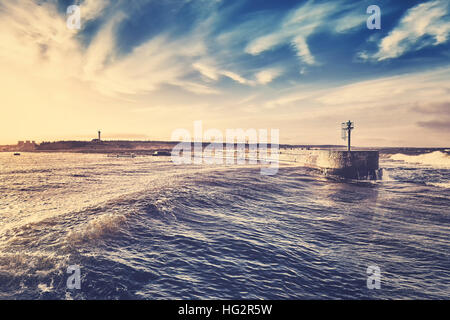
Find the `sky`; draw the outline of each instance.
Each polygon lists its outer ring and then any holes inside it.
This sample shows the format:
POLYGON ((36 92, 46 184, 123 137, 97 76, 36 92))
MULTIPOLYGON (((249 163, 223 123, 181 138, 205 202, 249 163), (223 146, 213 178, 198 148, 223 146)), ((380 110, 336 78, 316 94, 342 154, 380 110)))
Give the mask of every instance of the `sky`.
POLYGON ((1 109, 0 144, 12 144, 20 140, 48 141, 95 138, 100 128, 104 139, 169 140, 176 129, 184 128, 192 132, 194 121, 201 120, 204 129, 280 129, 280 143, 297 144, 345 144, 340 135, 340 123, 349 119, 355 122, 352 145, 376 147, 400 146, 419 147, 450 147, 450 2, 446 0, 417 1, 401 0, 384 1, 198 0, 87 0, 57 1, 5 0, 0 2, 0 67, 1 109), (74 4, 80 7, 80 29, 67 28, 67 7, 74 4), (366 11, 370 5, 378 5, 381 13, 381 29, 368 29, 366 21, 372 15, 366 11))

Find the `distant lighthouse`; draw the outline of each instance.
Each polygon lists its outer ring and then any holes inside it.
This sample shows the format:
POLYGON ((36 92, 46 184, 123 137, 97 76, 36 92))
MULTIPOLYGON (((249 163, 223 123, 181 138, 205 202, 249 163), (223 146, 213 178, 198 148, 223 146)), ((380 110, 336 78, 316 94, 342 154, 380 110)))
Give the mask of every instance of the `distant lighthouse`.
POLYGON ((90 141, 98 143, 101 142, 101 132, 102 131, 98 130, 98 138, 97 139, 93 139, 90 141))

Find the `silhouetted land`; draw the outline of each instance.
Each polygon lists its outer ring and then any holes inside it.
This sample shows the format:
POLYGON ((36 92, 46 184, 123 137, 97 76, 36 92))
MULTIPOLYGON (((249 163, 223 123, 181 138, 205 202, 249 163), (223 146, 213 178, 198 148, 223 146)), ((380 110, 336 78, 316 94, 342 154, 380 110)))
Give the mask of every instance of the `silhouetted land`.
MULTIPOLYGON (((23 146, 19 145, 0 146, 0 151, 18 151, 41 152, 64 152, 97 153, 119 153, 123 152, 144 153, 152 153, 155 151, 169 151, 180 142, 157 141, 137 141, 115 140, 111 140, 109 141, 66 141, 44 142, 30 146, 25 149, 23 146)), ((322 145, 318 145, 314 146, 310 145, 280 145, 281 148, 295 148, 299 147, 308 148, 338 148, 344 146, 322 145)), ((205 141, 202 146, 205 147, 211 143, 205 141)), ((271 144, 268 144, 267 148, 271 148, 271 144)), ((247 143, 245 147, 250 147, 247 143)), ((193 142, 191 147, 194 147, 193 142)))
MULTIPOLYGON (((150 154, 156 151, 171 151, 178 142, 162 141, 134 141, 120 140, 98 141, 74 141, 65 141, 43 142, 30 146, 18 145, 8 145, 0 146, 0 152, 18 152, 22 151, 31 152, 66 152, 89 153, 123 153, 150 154)), ((354 147, 354 150, 379 150, 381 154, 393 154, 397 153, 412 154, 412 155, 436 151, 448 152, 448 148, 402 148, 398 147, 378 148, 368 148, 354 147)), ((279 148, 298 148, 313 149, 317 148, 324 149, 345 149, 345 145, 296 145, 280 144, 279 148)), ((202 146, 205 147, 211 143, 205 141, 202 146)), ((266 147, 271 148, 270 144, 266 147)), ((250 146, 246 144, 247 149, 250 146)), ((224 147, 227 145, 224 142, 224 147)), ((194 147, 192 142, 192 148, 194 147)))

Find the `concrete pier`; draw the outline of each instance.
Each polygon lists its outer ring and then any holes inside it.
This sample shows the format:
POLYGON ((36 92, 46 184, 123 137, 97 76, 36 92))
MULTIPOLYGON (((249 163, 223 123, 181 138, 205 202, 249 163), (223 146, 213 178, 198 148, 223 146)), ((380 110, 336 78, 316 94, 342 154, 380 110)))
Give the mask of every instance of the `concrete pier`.
POLYGON ((379 168, 379 151, 351 151, 329 150, 323 149, 317 150, 291 149, 280 149, 279 162, 297 163, 301 166, 312 168, 322 171, 325 174, 335 175, 350 179, 373 180, 379 179, 381 176, 379 168))

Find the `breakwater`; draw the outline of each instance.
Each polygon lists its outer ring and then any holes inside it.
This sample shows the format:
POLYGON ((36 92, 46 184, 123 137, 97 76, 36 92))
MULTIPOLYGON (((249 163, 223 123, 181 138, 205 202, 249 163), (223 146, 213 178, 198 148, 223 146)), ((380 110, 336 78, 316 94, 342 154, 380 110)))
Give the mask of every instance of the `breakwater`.
POLYGON ((280 149, 279 160, 282 163, 294 163, 306 167, 317 169, 327 175, 335 175, 351 179, 377 180, 381 178, 381 172, 379 168, 379 151, 352 151, 330 150, 323 149, 313 150, 290 148, 280 149))
MULTIPOLYGON (((203 163, 238 164, 255 163, 268 164, 273 168, 284 164, 311 168, 318 170, 326 175, 338 176, 349 179, 368 180, 376 180, 381 179, 381 171, 379 167, 379 151, 349 151, 326 149, 292 148, 288 147, 256 149, 256 146, 249 148, 242 145, 241 147, 233 146, 224 150, 222 146, 212 149, 204 148, 200 148, 196 151, 189 148, 183 152, 179 162, 187 164, 194 163, 200 164, 203 163)), ((177 150, 173 155, 180 153, 177 150)))

